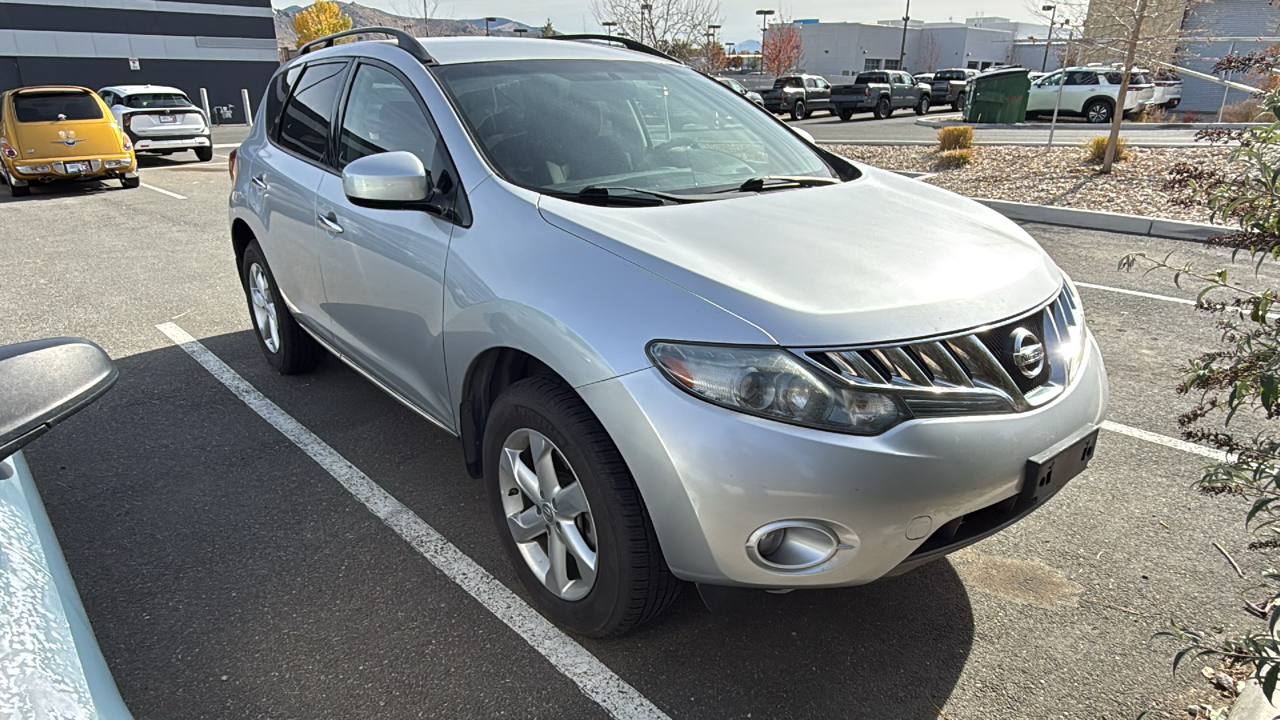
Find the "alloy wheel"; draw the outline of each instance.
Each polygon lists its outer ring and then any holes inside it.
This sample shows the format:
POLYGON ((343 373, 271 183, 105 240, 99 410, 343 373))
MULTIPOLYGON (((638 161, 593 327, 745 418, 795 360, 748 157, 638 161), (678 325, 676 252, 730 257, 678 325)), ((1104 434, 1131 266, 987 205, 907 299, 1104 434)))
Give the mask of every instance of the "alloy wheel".
POLYGON ((561 450, 546 436, 532 429, 515 430, 504 442, 497 472, 503 512, 519 553, 535 576, 554 596, 567 601, 581 600, 592 590, 597 574, 598 564, 596 528, 587 499, 580 482, 561 450))
POLYGON ((1109 111, 1107 106, 1102 103, 1096 103, 1090 106, 1088 116, 1088 121, 1094 123, 1099 123, 1106 122, 1109 118, 1109 111))
POLYGON ((254 262, 249 268, 249 289, 255 325, 258 332, 269 352, 276 353, 280 348, 280 329, 277 309, 270 282, 263 267, 254 262))

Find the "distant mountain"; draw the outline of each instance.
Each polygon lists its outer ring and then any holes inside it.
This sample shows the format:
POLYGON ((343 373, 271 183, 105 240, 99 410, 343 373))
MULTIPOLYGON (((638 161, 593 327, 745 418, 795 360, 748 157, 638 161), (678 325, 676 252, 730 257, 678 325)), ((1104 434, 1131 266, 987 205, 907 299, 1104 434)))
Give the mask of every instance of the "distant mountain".
POLYGON ((749 53, 755 53, 759 52, 761 48, 761 44, 759 40, 748 40, 734 44, 733 50, 736 52, 749 53))
MULTIPOLYGON (((460 20, 432 18, 425 28, 422 19, 402 16, 351 2, 338 2, 339 9, 352 19, 352 27, 384 26, 404 29, 417 36, 475 36, 484 34, 484 20, 460 20)), ((292 48, 296 46, 296 34, 293 29, 293 17, 304 7, 295 5, 274 11, 276 36, 278 45, 292 48)), ((539 29, 505 18, 499 18, 497 22, 490 24, 490 33, 496 35, 513 35, 516 28, 523 28, 535 32, 539 29)))

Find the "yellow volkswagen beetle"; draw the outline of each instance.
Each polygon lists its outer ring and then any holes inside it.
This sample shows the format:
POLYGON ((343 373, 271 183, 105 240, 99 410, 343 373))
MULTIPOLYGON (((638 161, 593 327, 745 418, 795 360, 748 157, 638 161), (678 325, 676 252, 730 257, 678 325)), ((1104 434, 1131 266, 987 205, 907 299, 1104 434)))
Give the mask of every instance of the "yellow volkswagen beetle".
POLYGON ((0 94, 0 178, 15 196, 28 196, 32 184, 119 178, 124 188, 138 188, 140 181, 132 144, 116 122, 109 110, 95 93, 85 88, 70 86, 42 86, 16 89, 0 94))

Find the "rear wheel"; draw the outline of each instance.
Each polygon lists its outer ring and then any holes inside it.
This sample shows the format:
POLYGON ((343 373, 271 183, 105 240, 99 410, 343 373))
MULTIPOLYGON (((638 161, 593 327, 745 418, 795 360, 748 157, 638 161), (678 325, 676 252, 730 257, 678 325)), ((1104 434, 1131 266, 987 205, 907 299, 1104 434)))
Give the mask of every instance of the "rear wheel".
POLYGON ((803 100, 797 100, 793 105, 791 111, 791 118, 797 121, 809 117, 809 112, 803 100))
POLYGON ((850 121, 854 114, 851 109, 842 109, 838 110, 839 120, 846 122, 850 121))
POLYGON ((919 116, 922 116, 928 113, 930 108, 930 100, 929 96, 922 95, 915 109, 915 113, 919 116))
POLYGON ((25 197, 30 195, 31 190, 29 185, 18 185, 11 181, 6 181, 9 187, 10 193, 13 197, 25 197))
POLYGON ((212 160, 213 154, 213 147, 197 147, 194 151, 197 157, 200 162, 208 162, 212 160))
POLYGON ((1088 104, 1085 108, 1084 113, 1087 122, 1096 124, 1110 122, 1112 118, 1112 106, 1108 101, 1101 99, 1095 99, 1088 104))
POLYGON ((296 374, 312 370, 322 357, 323 350, 316 340, 306 333, 298 324, 276 290, 276 283, 259 245, 255 240, 248 245, 241 266, 241 279, 259 344, 269 364, 283 375, 296 374))
POLYGON ((952 104, 952 109, 956 111, 964 111, 966 97, 964 93, 957 95, 955 100, 952 104))
POLYGON ((122 176, 120 179, 123 188, 130 189, 136 188, 140 186, 140 177, 136 176, 132 177, 126 177, 122 176))
POLYGON ((520 578, 537 603, 552 620, 576 632, 595 637, 623 634, 659 614, 675 599, 681 585, 666 566, 651 523, 628 468, 607 432, 573 389, 548 376, 537 376, 516 383, 498 398, 490 414, 484 434, 484 476, 490 507, 500 537, 520 578))
POLYGON ((881 98, 874 108, 873 114, 876 119, 885 119, 891 117, 893 110, 890 100, 887 98, 881 98))

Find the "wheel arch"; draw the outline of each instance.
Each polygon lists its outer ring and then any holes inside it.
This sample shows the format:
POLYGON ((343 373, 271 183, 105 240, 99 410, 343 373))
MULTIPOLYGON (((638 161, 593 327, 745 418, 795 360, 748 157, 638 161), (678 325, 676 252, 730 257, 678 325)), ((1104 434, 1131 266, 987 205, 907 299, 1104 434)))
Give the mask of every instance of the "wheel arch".
POLYGON ((494 402, 507 388, 519 381, 536 376, 549 376, 567 387, 573 387, 563 376, 537 357, 523 350, 508 346, 496 346, 483 351, 469 365, 464 379, 458 409, 458 436, 463 446, 465 466, 469 475, 477 480, 483 477, 482 447, 485 427, 494 402))
POLYGON ((1108 105, 1112 109, 1113 113, 1116 106, 1116 99, 1106 95, 1096 95, 1090 97, 1081 107, 1081 112, 1084 112, 1092 104, 1097 101, 1101 101, 1108 105))
POLYGON ((236 267, 238 273, 243 261, 245 252, 250 243, 256 239, 254 232, 246 221, 240 218, 236 218, 232 221, 231 230, 231 235, 232 243, 235 255, 236 267))

